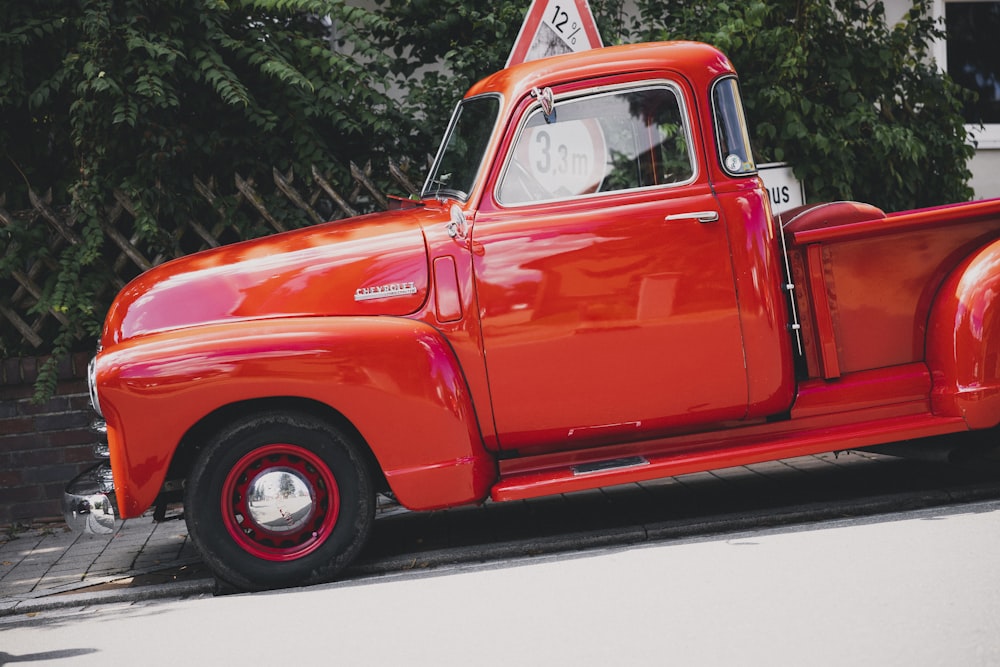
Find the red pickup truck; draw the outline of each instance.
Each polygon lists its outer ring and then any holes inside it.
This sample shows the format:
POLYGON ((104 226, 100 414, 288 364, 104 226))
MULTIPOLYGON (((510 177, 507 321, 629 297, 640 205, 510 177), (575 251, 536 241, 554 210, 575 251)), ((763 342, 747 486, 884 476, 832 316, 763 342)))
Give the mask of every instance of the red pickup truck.
POLYGON ((378 493, 414 511, 555 494, 786 457, 994 427, 1000 415, 1000 199, 892 214, 850 201, 807 206, 774 218, 751 155, 735 69, 717 49, 698 43, 659 43, 607 48, 516 65, 477 83, 457 106, 420 198, 398 210, 329 223, 208 251, 157 266, 128 285, 111 306, 90 375, 92 402, 106 424, 109 459, 66 488, 66 517, 72 525, 99 532, 182 493, 189 534, 219 578, 242 589, 318 582, 333 577, 359 553, 373 524, 378 493))

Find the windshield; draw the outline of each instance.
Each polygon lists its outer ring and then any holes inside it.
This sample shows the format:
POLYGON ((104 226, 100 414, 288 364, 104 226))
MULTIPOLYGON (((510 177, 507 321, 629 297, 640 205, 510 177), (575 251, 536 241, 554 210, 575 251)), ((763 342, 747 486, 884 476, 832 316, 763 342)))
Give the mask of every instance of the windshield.
POLYGON ((485 151, 499 111, 500 99, 493 95, 471 98, 460 103, 454 114, 447 134, 423 189, 422 196, 438 196, 451 197, 466 202, 471 191, 483 160, 485 151))

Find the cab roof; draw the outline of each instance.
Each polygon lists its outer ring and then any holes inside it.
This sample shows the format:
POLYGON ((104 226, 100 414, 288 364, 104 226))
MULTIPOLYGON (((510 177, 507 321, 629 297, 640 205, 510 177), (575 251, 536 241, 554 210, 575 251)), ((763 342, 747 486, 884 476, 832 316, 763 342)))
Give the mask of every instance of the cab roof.
POLYGON ((480 81, 467 92, 466 97, 489 93, 500 93, 508 100, 517 100, 536 87, 544 87, 577 80, 597 78, 630 72, 652 71, 668 69, 682 72, 696 88, 708 87, 719 75, 736 73, 726 55, 714 47, 703 43, 686 41, 674 41, 615 46, 551 57, 511 66, 480 81))

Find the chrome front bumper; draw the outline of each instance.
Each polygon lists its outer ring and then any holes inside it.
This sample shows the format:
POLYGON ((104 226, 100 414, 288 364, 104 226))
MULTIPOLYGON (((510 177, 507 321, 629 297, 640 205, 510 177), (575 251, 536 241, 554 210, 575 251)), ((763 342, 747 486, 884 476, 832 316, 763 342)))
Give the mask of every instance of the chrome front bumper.
POLYGON ((116 506, 114 500, 114 487, 110 464, 106 462, 101 462, 73 479, 65 489, 62 503, 64 518, 68 526, 75 531, 93 534, 109 534, 114 532, 116 521, 116 506))

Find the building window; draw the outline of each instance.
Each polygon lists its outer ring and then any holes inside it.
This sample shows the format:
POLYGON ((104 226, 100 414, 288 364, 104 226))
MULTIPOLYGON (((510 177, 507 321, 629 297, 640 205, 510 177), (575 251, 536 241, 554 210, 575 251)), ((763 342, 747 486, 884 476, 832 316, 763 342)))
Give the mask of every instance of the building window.
POLYGON ((1000 148, 1000 38, 1000 1, 957 1, 945 0, 936 4, 946 27, 946 43, 938 51, 938 60, 953 79, 962 86, 977 93, 979 99, 966 105, 964 112, 972 133, 980 148, 1000 148))
POLYGON ((966 120, 971 123, 1000 123, 1000 43, 997 38, 1000 34, 1000 2, 948 2, 945 7, 948 71, 954 80, 964 87, 978 93, 978 100, 967 105, 965 111, 966 120))

